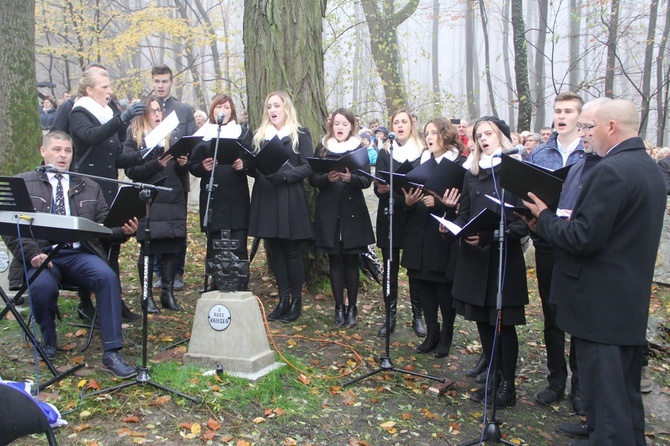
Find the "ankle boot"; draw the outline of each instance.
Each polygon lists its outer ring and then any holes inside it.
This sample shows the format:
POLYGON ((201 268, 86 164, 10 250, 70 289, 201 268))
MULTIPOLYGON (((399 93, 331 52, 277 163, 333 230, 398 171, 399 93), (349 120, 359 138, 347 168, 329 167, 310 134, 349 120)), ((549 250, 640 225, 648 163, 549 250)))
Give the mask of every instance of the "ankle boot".
POLYGON ((465 375, 468 376, 476 376, 486 369, 487 365, 486 359, 484 354, 482 353, 479 358, 478 361, 475 366, 465 371, 465 375))
MULTIPOLYGON (((396 325, 397 300, 397 296, 395 297, 389 296, 390 302, 389 300, 390 323, 390 333, 394 332, 396 325)), ((377 335, 384 338, 387 334, 386 318, 384 321, 384 325, 380 328, 377 335)))
POLYGON ((470 395, 470 399, 475 402, 482 402, 485 398, 487 392, 488 394, 489 401, 492 399, 493 392, 497 390, 502 380, 502 375, 500 371, 495 377, 491 377, 490 381, 488 386, 483 386, 475 391, 470 395))
POLYGON ((412 327, 415 333, 418 337, 422 337, 427 336, 427 331, 423 321, 422 308, 419 299, 417 288, 410 283, 410 298, 413 318, 412 323, 412 327))
POLYGON ((345 306, 342 304, 336 304, 335 308, 335 312, 334 323, 336 326, 340 326, 344 325, 345 319, 345 306))
MULTIPOLYGON (((153 263, 150 257, 150 265, 148 277, 148 290, 146 302, 142 299, 142 305, 147 305, 147 312, 151 314, 156 313, 160 313, 160 309, 155 304, 152 290, 153 268, 153 263)), ((140 285, 142 289, 144 274, 144 267, 143 258, 141 258, 138 264, 138 268, 140 280, 140 285)))
POLYGON ((161 303, 163 308, 178 311, 182 311, 182 307, 177 302, 174 296, 174 282, 176 266, 176 256, 168 256, 164 254, 161 258, 162 260, 162 288, 160 297, 161 303))
POLYGON ((439 324, 435 327, 429 327, 427 334, 424 340, 420 345, 416 347, 416 352, 423 354, 428 353, 434 350, 437 346, 439 342, 440 338, 440 328, 439 324))
POLYGON ((347 308, 344 325, 349 328, 356 327, 357 307, 355 302, 350 302, 349 306, 347 308))
POLYGON ((496 408, 500 409, 501 408, 510 407, 516 405, 516 395, 514 378, 510 380, 503 380, 501 384, 496 393, 496 408))
POLYGON ((289 323, 294 321, 298 319, 301 314, 301 305, 302 299, 301 295, 296 297, 293 297, 289 308, 280 320, 284 323, 289 323))
POLYGON ((282 318, 289 308, 290 303, 289 302, 289 296, 280 296, 279 302, 277 306, 271 313, 267 315, 267 320, 272 321, 278 320, 282 319, 282 318))
POLYGON ((453 325, 449 326, 449 324, 444 324, 441 331, 438 345, 434 351, 434 356, 437 358, 442 358, 448 356, 450 351, 453 335, 453 325))
POLYGON ((122 320, 126 322, 133 322, 138 320, 141 319, 141 316, 132 312, 128 307, 125 301, 121 300, 122 310, 122 320))

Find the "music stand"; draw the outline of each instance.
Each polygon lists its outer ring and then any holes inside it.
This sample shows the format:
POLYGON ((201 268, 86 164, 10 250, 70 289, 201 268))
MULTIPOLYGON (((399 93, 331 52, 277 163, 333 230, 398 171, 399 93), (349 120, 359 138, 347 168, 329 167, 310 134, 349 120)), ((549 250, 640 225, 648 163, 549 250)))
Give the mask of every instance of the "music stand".
MULTIPOLYGON (((57 382, 74 373, 85 366, 85 362, 78 364, 62 373, 58 372, 47 356, 44 350, 14 305, 37 277, 48 265, 53 257, 60 251, 65 242, 60 242, 48 255, 46 259, 27 281, 25 281, 11 300, 0 286, 0 296, 6 305, 0 314, 0 319, 4 318, 7 312, 11 312, 27 338, 33 345, 53 376, 51 380, 39 385, 38 389, 43 390, 52 384, 57 382)), ((27 217, 20 214, 35 212, 23 178, 12 177, 0 177, 0 210, 12 213, 17 212, 10 218, 18 221, 27 217)), ((16 226, 2 225, 0 235, 20 237, 20 231, 16 226)))
POLYGON ((390 138, 389 153, 389 173, 389 184, 390 188, 389 193, 389 253, 386 264, 386 276, 384 279, 386 284, 385 301, 385 321, 387 329, 385 339, 385 354, 378 357, 379 366, 378 368, 359 377, 353 379, 343 384, 344 388, 359 381, 385 371, 390 371, 402 373, 433 380, 443 383, 446 381, 445 378, 436 377, 404 369, 398 368, 394 366, 390 356, 390 334, 391 336, 390 321, 390 285, 391 263, 393 260, 393 217, 394 213, 393 182, 393 138, 390 138))

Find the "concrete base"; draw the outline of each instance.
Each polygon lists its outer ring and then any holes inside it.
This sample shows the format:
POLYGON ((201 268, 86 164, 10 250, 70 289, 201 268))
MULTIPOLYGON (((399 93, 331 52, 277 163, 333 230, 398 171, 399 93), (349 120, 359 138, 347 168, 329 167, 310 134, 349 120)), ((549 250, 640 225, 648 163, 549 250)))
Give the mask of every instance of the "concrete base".
POLYGON ((255 380, 282 365, 275 362, 275 355, 269 346, 259 305, 251 292, 226 292, 212 291, 202 295, 197 303, 188 352, 184 356, 184 363, 197 365, 209 369, 215 369, 218 363, 222 366, 224 373, 255 380), (224 316, 219 312, 213 315, 213 309, 223 309, 224 316), (226 309, 230 315, 228 319, 226 309))

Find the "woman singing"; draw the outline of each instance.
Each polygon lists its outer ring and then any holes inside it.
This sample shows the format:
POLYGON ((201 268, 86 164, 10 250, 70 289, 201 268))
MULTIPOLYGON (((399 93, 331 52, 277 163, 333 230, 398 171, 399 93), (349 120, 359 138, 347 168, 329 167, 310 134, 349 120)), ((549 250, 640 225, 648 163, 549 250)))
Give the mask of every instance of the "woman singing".
MULTIPOLYGON (((207 233, 207 260, 213 261, 213 240, 220 238, 221 230, 230 230, 231 239, 237 241, 237 247, 231 251, 241 260, 247 260, 247 231, 249 219, 250 200, 247 176, 244 170, 242 154, 230 165, 216 164, 210 154, 210 140, 217 137, 218 129, 217 118, 222 111, 224 115, 220 134, 220 138, 228 138, 241 139, 244 146, 251 151, 252 144, 251 134, 237 123, 237 115, 233 100, 225 94, 219 94, 212 99, 207 120, 194 136, 203 136, 203 142, 196 146, 192 153, 188 164, 190 173, 200 178, 200 214, 201 230, 207 233), (214 179, 209 212, 210 222, 204 222, 208 193, 207 187, 213 170, 214 179)), ((217 289, 215 281, 211 280, 206 291, 217 289)), ((247 289, 248 277, 240 288, 247 289)))
POLYGON ((248 174, 255 177, 251 200, 249 223, 249 236, 267 239, 271 250, 272 263, 279 294, 279 303, 276 309, 268 315, 268 320, 281 320, 286 323, 294 321, 300 316, 304 269, 300 249, 300 241, 313 239, 313 230, 303 180, 312 174, 312 170, 307 161, 307 157, 313 156, 312 138, 308 130, 300 126, 296 111, 290 98, 285 92, 277 91, 269 94, 266 99, 261 124, 255 133, 253 140, 254 151, 259 154, 269 141, 277 136, 288 159, 279 171, 264 175, 251 164, 248 170, 248 174))
MULTIPOLYGON (((318 252, 328 254, 330 265, 330 280, 335 302, 335 325, 351 327, 356 326, 358 288, 359 284, 359 254, 367 249, 368 245, 374 243, 374 234, 362 190, 371 186, 371 179, 357 172, 351 172, 347 168, 344 172, 333 171, 326 173, 315 173, 310 179, 310 184, 319 189, 315 213, 315 245, 318 252), (348 304, 345 312, 344 299, 344 288, 347 290, 348 304)), ((332 115, 327 134, 317 149, 318 156, 322 158, 338 158, 362 147, 361 140, 356 136, 358 124, 354 114, 346 109, 337 109, 332 115)), ((369 172, 369 162, 364 169, 369 172)))
MULTIPOLYGON (((145 183, 153 183, 165 177, 164 187, 172 188, 172 193, 159 191, 151 206, 150 221, 150 245, 147 253, 145 236, 146 218, 141 219, 137 233, 137 240, 142 244, 138 264, 140 279, 144 276, 143 255, 149 255, 149 283, 152 283, 154 255, 161 254, 162 287, 160 299, 163 308, 178 311, 183 310, 174 297, 174 284, 177 254, 184 244, 186 236, 186 206, 181 178, 187 170, 187 155, 174 160, 171 155, 160 157, 168 148, 169 136, 146 155, 141 165, 125 169, 126 175, 134 181, 145 183)), ((132 123, 131 136, 126 139, 124 153, 135 153, 145 148, 144 137, 162 121, 163 106, 155 96, 149 96, 142 101, 147 107, 143 116, 132 123)), ((152 313, 160 312, 154 302, 150 287, 147 302, 147 310, 152 313)))

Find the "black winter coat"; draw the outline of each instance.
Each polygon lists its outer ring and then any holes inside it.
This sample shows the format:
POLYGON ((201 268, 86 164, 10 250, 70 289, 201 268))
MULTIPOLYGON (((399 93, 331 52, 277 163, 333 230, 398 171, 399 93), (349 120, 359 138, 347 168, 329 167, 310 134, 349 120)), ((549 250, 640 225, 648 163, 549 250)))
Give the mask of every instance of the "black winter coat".
MULTIPOLYGON (((234 170, 231 165, 215 165, 214 170, 214 187, 212 193, 210 208, 211 224, 209 230, 212 231, 244 229, 248 228, 250 205, 250 198, 247 175, 244 169, 240 171, 234 170)), ((208 157, 210 141, 202 141, 193 151, 189 160, 188 167, 191 174, 197 177, 201 178, 200 185, 199 203, 201 231, 205 231, 204 222, 208 193, 207 189, 210 179, 210 172, 204 169, 202 161, 208 157)), ((252 144, 251 134, 247 129, 243 129, 242 142, 247 149, 251 150, 252 144)))
MULTIPOLYGON (((495 308, 496 300, 499 257, 498 243, 494 241, 494 231, 479 232, 480 246, 472 246, 461 239, 453 286, 453 294, 456 299, 475 306, 495 308)), ((520 240, 528 234, 528 227, 519 217, 512 215, 507 227, 507 247, 503 294, 503 307, 518 307, 528 303, 528 294, 525 263, 520 240)), ((487 206, 490 200, 483 195, 487 194, 499 198, 499 192, 495 189, 491 169, 481 169, 476 177, 469 170, 465 176, 459 215, 454 221, 459 226, 463 226, 487 206)), ((508 193, 504 195, 506 202, 516 206, 521 206, 521 200, 508 193)), ((498 181, 500 173, 500 166, 495 166, 495 174, 498 181)))
POLYGON ((313 229, 303 180, 309 177, 313 172, 306 158, 313 156, 314 150, 311 136, 307 128, 298 128, 299 138, 298 149, 299 153, 295 153, 292 148, 290 137, 286 137, 281 140, 289 157, 288 161, 293 167, 283 171, 288 181, 275 185, 271 183, 251 165, 247 170, 249 175, 255 177, 251 200, 249 223, 249 236, 264 238, 274 238, 294 240, 304 240, 313 238, 313 229))
MULTIPOLYGON (((150 220, 151 240, 158 242, 165 246, 164 240, 169 242, 169 248, 160 250, 163 252, 179 252, 187 235, 186 224, 186 210, 185 195, 181 179, 188 171, 187 165, 181 167, 174 159, 169 161, 165 169, 161 167, 158 161, 159 155, 163 153, 162 149, 157 147, 147 157, 141 165, 125 169, 126 175, 135 182, 154 183, 162 178, 167 177, 163 187, 168 187, 173 189, 171 193, 161 191, 157 193, 150 210, 150 220)), ((133 138, 127 137, 124 147, 124 154, 134 153, 139 150, 133 138)), ((146 217, 140 220, 137 235, 138 241, 145 242, 144 230, 146 226, 146 217)))
MULTIPOLYGON (((371 186, 371 179, 359 173, 351 172, 351 179, 348 184, 340 180, 334 183, 329 182, 327 173, 316 173, 311 176, 309 181, 310 185, 319 189, 315 212, 315 246, 330 249, 336 246, 341 240, 345 250, 359 248, 364 249, 375 241, 374 234, 364 196, 362 190, 371 186), (336 232, 339 225, 340 233, 336 232)), ((344 155, 326 152, 325 157, 333 157, 337 158, 344 155)), ((368 163, 362 170, 371 171, 368 163)))

